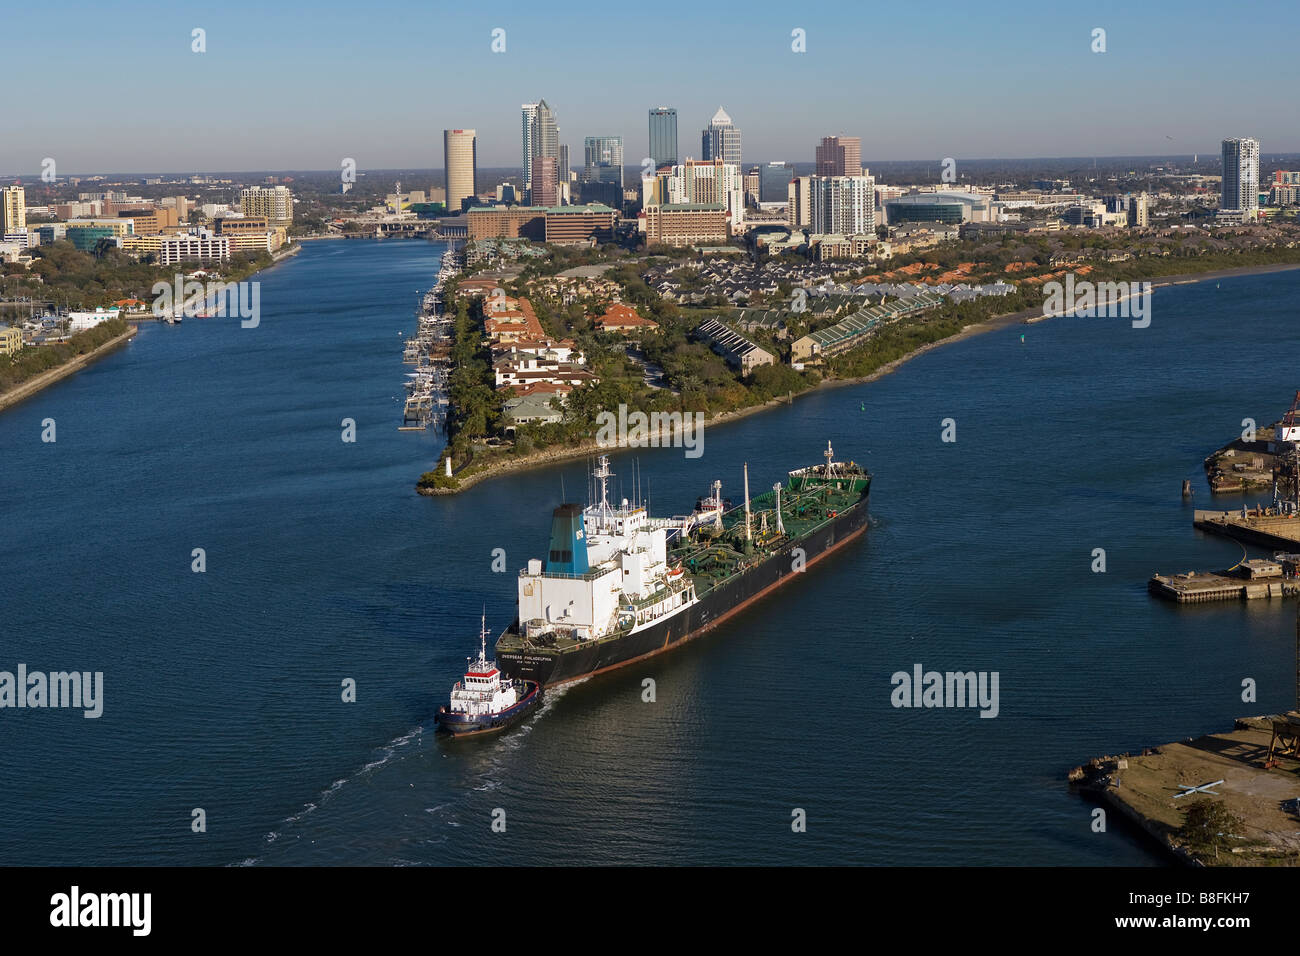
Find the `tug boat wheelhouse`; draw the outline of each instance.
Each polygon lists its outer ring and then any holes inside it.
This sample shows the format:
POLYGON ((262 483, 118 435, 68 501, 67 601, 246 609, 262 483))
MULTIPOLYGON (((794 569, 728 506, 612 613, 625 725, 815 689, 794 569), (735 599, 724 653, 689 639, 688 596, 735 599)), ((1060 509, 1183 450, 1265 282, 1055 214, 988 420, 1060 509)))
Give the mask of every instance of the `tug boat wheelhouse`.
POLYGON ((463 680, 454 684, 448 706, 440 706, 435 719, 438 728, 455 736, 466 736, 503 730, 522 719, 540 703, 543 693, 542 686, 537 681, 504 679, 495 662, 486 658, 486 624, 484 615, 481 628, 481 645, 478 659, 468 658, 468 667, 463 680))

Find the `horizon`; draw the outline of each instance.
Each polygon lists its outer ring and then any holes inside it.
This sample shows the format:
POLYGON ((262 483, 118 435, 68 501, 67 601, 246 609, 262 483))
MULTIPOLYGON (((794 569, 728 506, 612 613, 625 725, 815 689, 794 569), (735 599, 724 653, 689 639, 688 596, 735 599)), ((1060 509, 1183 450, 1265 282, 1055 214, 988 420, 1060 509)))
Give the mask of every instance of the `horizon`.
MULTIPOLYGON (((34 83, 21 71, 8 110, 21 135, 0 143, 0 169, 38 169, 48 155, 61 171, 94 168, 96 176, 149 168, 231 170, 258 164, 274 170, 333 170, 348 156, 362 169, 441 169, 442 129, 475 128, 482 169, 518 166, 520 104, 546 98, 576 167, 585 136, 622 135, 629 166, 648 152, 647 111, 660 105, 677 108, 679 158, 698 153, 700 132, 721 105, 742 132, 745 154, 809 163, 818 138, 836 133, 861 137, 864 155, 880 163, 967 153, 1014 158, 1093 156, 1096 145, 1112 156, 1158 156, 1164 144, 1183 154, 1217 152, 1224 137, 1252 135, 1273 153, 1300 152, 1300 135, 1287 111, 1277 109, 1293 79, 1284 58, 1260 58, 1248 71, 1187 69, 1216 56, 1220 39, 1201 26, 1219 7, 1159 0, 1141 11, 1101 2, 1084 17, 1041 9, 1025 0, 1005 4, 996 19, 943 0, 919 24, 907 11, 868 11, 842 1, 799 12, 769 0, 759 0, 723 32, 647 30, 638 10, 607 9, 600 16, 559 17, 526 4, 504 3, 489 15, 466 9, 432 10, 408 0, 383 0, 366 8, 367 23, 390 26, 358 30, 353 5, 327 0, 310 8, 268 8, 238 0, 212 11, 181 10, 150 0, 108 10, 83 0, 68 0, 51 8, 71 28, 59 35, 59 58, 97 57, 117 44, 150 50, 148 69, 107 70, 107 109, 87 105, 83 72, 51 70, 34 83), (606 52, 640 66, 636 72, 606 66, 606 52), (878 78, 878 89, 860 84, 864 65, 878 78), (1097 29, 1105 30, 1105 52, 1092 51, 1097 29), (495 30, 503 30, 504 51, 492 52, 495 30), (203 30, 203 51, 193 51, 195 29, 203 30), (952 44, 935 46, 936 31, 952 44)), ((6 33, 20 44, 50 34, 51 7, 17 9, 6 18, 6 33)), ((1235 13, 1241 20, 1263 22, 1291 12, 1279 2, 1257 0, 1235 13)))
MULTIPOLYGON (((334 175, 338 170, 327 168, 248 168, 240 169, 144 170, 131 169, 58 172, 59 179, 118 176, 127 178, 156 177, 287 175, 334 175)), ((1217 148, 1183 154, 1057 156, 953 157, 959 164, 1030 163, 1101 162, 1112 163, 1120 161, 1177 162, 1199 157, 1199 162, 1221 162, 1221 150, 1217 148)), ((357 170, 358 177, 395 173, 431 174, 444 172, 444 167, 392 166, 357 170)), ((932 157, 923 157, 889 160, 863 158, 863 165, 870 170, 874 166, 938 165, 942 160, 932 157)), ((54 186, 60 183, 41 183, 39 169, 28 172, 0 171, 0 180, 35 180, 31 185, 54 186)), ((1261 163, 1266 160, 1273 162, 1294 158, 1300 161, 1300 151, 1260 152, 1261 163)), ((758 166, 771 162, 786 162, 792 165, 814 166, 812 160, 744 160, 744 167, 758 166)), ((518 172, 519 166, 480 166, 476 167, 478 173, 493 172, 518 172)), ((636 169, 638 164, 624 163, 623 169, 636 169)))

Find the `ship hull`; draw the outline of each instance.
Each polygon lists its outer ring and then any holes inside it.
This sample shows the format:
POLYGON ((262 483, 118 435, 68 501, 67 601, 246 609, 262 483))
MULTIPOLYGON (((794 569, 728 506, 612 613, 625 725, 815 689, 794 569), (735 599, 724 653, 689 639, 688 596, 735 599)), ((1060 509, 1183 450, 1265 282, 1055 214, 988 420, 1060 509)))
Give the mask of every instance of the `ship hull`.
POLYGON ((670 649, 713 628, 758 599, 789 581, 820 559, 858 538, 868 528, 869 514, 865 497, 859 504, 826 523, 805 538, 790 543, 759 564, 710 589, 694 605, 639 632, 597 641, 563 652, 550 652, 540 649, 497 649, 497 664, 509 677, 536 681, 550 688, 639 661, 670 649), (804 550, 803 571, 794 571, 796 549, 804 550))
POLYGON ((500 732, 517 723, 539 706, 544 692, 541 683, 529 680, 525 684, 526 695, 513 706, 497 714, 485 715, 471 715, 453 712, 440 708, 434 719, 438 729, 456 737, 461 737, 500 732))

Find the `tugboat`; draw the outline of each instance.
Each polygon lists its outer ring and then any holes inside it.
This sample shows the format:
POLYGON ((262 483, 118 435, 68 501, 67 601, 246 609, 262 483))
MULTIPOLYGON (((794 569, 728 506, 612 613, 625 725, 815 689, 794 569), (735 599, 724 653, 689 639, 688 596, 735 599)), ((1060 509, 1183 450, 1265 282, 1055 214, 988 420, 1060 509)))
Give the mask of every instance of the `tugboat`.
POLYGON ((543 694, 542 685, 537 681, 504 679, 495 662, 486 658, 486 622, 484 613, 481 626, 481 645, 478 659, 467 658, 469 664, 463 680, 455 684, 451 692, 449 706, 440 706, 435 718, 438 728, 455 736, 464 736, 501 731, 523 719, 540 704, 543 694))

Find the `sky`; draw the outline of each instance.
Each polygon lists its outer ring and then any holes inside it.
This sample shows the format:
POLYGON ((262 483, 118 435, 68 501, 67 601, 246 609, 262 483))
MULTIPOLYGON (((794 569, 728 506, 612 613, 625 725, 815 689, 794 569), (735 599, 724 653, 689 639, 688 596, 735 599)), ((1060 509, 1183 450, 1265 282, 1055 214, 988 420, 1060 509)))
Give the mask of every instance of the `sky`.
POLYGON ((864 163, 877 160, 1215 154, 1225 136, 1256 136, 1264 153, 1300 151, 1294 60, 1283 47, 1293 9, 1278 2, 1179 2, 989 3, 748 0, 692 6, 649 2, 446 2, 439 0, 152 2, 44 2, 8 8, 2 32, 19 50, 9 69, 0 140, 0 175, 33 175, 52 157, 59 174, 332 169, 350 157, 362 169, 442 168, 442 129, 476 128, 480 168, 520 165, 520 104, 544 98, 555 111, 572 166, 580 165, 585 135, 622 135, 628 166, 648 153, 647 110, 660 104, 678 108, 680 155, 699 156, 700 131, 721 105, 743 132, 744 161, 811 162, 818 138, 836 133, 861 136, 864 163), (1240 21, 1231 49, 1224 45, 1227 19, 1240 21), (505 52, 492 52, 493 30, 504 30, 505 52), (193 52, 193 30, 203 29, 206 52, 193 52), (794 30, 804 30, 805 52, 794 52, 794 30), (1097 29, 1104 30, 1105 52, 1093 52, 1097 29))

